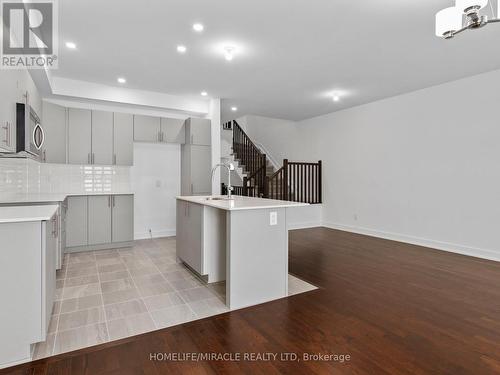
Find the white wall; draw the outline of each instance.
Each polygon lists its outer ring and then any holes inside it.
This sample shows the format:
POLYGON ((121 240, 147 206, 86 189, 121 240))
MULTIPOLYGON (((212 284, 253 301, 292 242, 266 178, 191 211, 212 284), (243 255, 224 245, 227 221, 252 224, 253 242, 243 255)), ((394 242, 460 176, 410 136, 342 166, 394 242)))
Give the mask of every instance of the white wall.
POLYGON ((175 197, 180 194, 180 145, 173 144, 134 143, 134 165, 130 170, 130 174, 132 189, 135 193, 134 217, 135 239, 149 238, 149 229, 151 229, 153 237, 174 236, 176 229, 176 206, 175 197))
POLYGON ((500 260, 500 237, 497 232, 500 215, 500 124, 498 115, 500 70, 484 74, 300 122, 300 137, 310 158, 323 160, 324 184, 324 198, 323 219, 325 225, 477 256, 500 260))

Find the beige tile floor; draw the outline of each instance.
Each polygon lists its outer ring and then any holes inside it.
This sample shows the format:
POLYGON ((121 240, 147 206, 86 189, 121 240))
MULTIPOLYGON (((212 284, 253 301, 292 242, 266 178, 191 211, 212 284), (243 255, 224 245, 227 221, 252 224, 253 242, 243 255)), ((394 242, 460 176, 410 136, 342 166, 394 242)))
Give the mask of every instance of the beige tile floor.
MULTIPOLYGON (((225 283, 206 285, 184 266, 176 262, 175 249, 175 237, 136 241, 134 247, 99 251, 65 254, 63 267, 57 274, 56 302, 54 307, 47 340, 36 345, 33 358, 37 359, 103 343, 175 325, 229 311, 225 304, 225 283)), ((289 274, 289 295, 310 291, 317 288, 289 274)))

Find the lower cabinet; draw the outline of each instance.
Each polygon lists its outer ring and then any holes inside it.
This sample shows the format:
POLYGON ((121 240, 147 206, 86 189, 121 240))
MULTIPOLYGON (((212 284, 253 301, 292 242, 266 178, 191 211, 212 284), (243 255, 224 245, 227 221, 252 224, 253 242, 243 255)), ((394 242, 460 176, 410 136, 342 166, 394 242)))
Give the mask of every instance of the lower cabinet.
POLYGON ((176 251, 177 257, 200 275, 204 276, 208 283, 218 282, 225 280, 226 274, 226 248, 225 244, 226 232, 226 214, 224 210, 214 208, 181 200, 177 200, 176 213, 176 251))
POLYGON ((2 248, 0 252, 0 294, 3 304, 0 310, 0 368, 11 366, 20 362, 31 360, 32 352, 32 344, 46 340, 54 303, 56 290, 57 214, 54 214, 50 220, 0 223, 0 238, 2 238, 2 248))
POLYGON ((134 218, 133 211, 134 199, 133 195, 99 195, 95 196, 77 196, 68 198, 68 208, 66 216, 66 251, 83 251, 87 249, 94 249, 112 247, 117 243, 129 242, 133 240, 134 228, 133 222, 134 218))

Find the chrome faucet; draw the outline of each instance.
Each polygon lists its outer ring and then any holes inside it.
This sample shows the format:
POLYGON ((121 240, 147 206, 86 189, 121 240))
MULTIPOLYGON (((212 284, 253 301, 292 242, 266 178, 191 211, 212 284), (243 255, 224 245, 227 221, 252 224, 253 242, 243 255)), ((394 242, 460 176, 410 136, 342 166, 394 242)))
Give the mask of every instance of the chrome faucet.
POLYGON ((214 174, 218 167, 223 167, 227 168, 228 172, 228 178, 227 197, 228 199, 232 199, 232 192, 233 188, 231 185, 231 171, 235 170, 235 166, 231 163, 227 163, 229 164, 218 164, 213 167, 211 176, 213 181, 214 177, 214 174))

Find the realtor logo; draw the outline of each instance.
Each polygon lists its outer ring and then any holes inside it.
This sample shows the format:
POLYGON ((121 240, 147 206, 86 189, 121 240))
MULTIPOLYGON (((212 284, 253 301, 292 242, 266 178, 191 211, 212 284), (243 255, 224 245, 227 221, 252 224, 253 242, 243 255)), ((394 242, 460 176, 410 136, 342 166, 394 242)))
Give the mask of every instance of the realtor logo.
POLYGON ((52 0, 25 2, 21 0, 5 0, 1 2, 3 29, 2 27, 1 67, 7 69, 19 69, 23 68, 34 69, 57 68, 57 49, 58 45, 57 40, 57 25, 56 2, 52 0))

